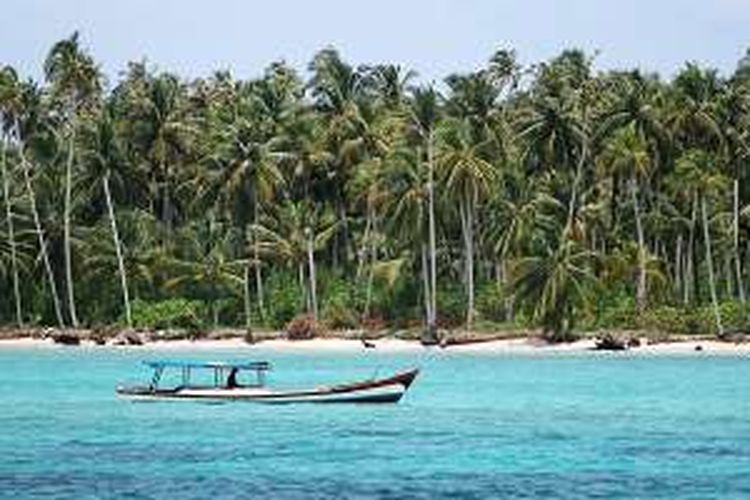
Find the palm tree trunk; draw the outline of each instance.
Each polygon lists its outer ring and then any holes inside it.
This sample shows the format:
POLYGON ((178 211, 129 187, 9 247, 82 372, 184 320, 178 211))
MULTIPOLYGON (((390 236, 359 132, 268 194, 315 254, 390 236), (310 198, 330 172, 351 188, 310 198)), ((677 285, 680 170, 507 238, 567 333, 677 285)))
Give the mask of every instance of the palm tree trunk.
MULTIPOLYGON (((374 280, 374 267, 378 257, 375 239, 371 237, 371 241, 369 245, 369 261, 366 291, 366 295, 364 317, 369 318, 370 314, 370 310, 374 280)), ((372 232, 377 232, 375 216, 371 215, 370 218, 371 220, 372 232)))
POLYGON ((66 167, 64 210, 64 251, 65 271, 67 290, 68 305, 71 322, 73 328, 78 328, 78 321, 75 304, 72 262, 71 233, 72 188, 72 171, 74 159, 74 151, 75 131, 71 129, 71 135, 69 145, 68 157, 66 167))
POLYGON ((735 178, 733 182, 733 237, 734 261, 735 265, 734 270, 738 296, 742 304, 746 303, 746 297, 743 279, 742 276, 742 269, 741 256, 739 246, 739 179, 735 178))
POLYGON ((171 235, 172 225, 172 216, 170 196, 169 175, 169 168, 164 161, 161 161, 161 170, 164 176, 163 181, 164 184, 163 189, 162 212, 162 216, 165 226, 165 235, 168 242, 171 235))
POLYGON ((359 281, 361 277, 365 264, 368 259, 368 245, 372 223, 371 211, 369 200, 366 212, 366 225, 363 234, 361 247, 358 253, 358 264, 356 274, 357 281, 359 281))
MULTIPOLYGON (((257 238, 253 237, 254 266, 255 270, 256 291, 257 295, 258 305, 261 317, 262 319, 265 315, 264 300, 264 292, 262 272, 260 265, 259 250, 257 238)), ((258 210, 257 197, 253 209, 253 224, 257 226, 259 217, 258 216, 258 210)))
POLYGON ((252 314, 251 310, 250 289, 250 265, 249 263, 245 266, 244 273, 244 278, 243 283, 244 287, 244 305, 245 327, 248 331, 252 329, 252 314))
POLYGON ((119 235, 109 183, 110 174, 108 171, 103 178, 103 184, 108 213, 111 227, 113 242, 115 249, 119 272, 127 325, 132 328, 132 318, 126 272, 123 258, 120 239, 119 235))
POLYGON ((685 274, 683 281, 683 304, 687 306, 690 302, 692 292, 694 287, 695 267, 694 257, 695 251, 695 231, 697 215, 697 203, 698 201, 697 194, 694 194, 691 212, 691 217, 686 257, 686 263, 684 267, 685 274))
POLYGON ((644 235, 637 190, 638 190, 637 182, 635 178, 630 178, 630 186, 631 196, 634 209, 634 213, 638 245, 638 268, 636 290, 636 304, 638 317, 641 318, 645 311, 646 306, 647 294, 646 252, 644 235))
POLYGON ((428 327, 429 328, 432 317, 432 313, 431 309, 432 303, 430 287, 429 272, 428 257, 427 255, 428 251, 425 244, 422 242, 421 249, 421 264, 423 284, 424 291, 425 309, 426 319, 428 327))
POLYGON ((307 291, 307 287, 305 283, 304 266, 304 262, 298 262, 298 277, 299 285, 303 300, 303 303, 306 311, 309 313, 311 312, 311 307, 307 291))
POLYGON ((575 217, 577 200, 580 178, 582 174, 583 167, 587 154, 585 145, 584 145, 581 152, 581 156, 576 166, 568 208, 567 224, 564 230, 571 231, 573 223, 575 217))
POLYGON ((307 231, 307 247, 309 274, 309 283, 310 295, 313 318, 316 322, 318 319, 318 310, 316 286, 316 278, 314 257, 313 236, 312 230, 308 226, 307 231))
POLYGON ((0 155, 0 162, 1 172, 3 179, 3 192, 5 203, 6 219, 8 227, 8 242, 11 258, 11 267, 15 305, 16 321, 19 328, 23 328, 23 321, 19 279, 17 256, 12 207, 10 189, 10 180, 6 166, 7 140, 7 136, 3 134, 0 155))
POLYGON ((465 253, 465 277, 467 293, 466 326, 467 330, 471 328, 474 315, 474 272, 473 237, 473 204, 471 199, 467 199, 461 206, 461 219, 464 239, 465 253))
POLYGON ((676 297, 679 297, 682 287, 682 262, 683 258, 682 253, 683 239, 681 231, 677 237, 675 253, 674 266, 674 292, 676 297))
POLYGON ((709 286, 714 314, 715 318, 718 338, 722 338, 724 334, 717 296, 713 265, 711 244, 706 205, 705 200, 705 196, 701 194, 700 198, 702 217, 703 221, 704 239, 709 282, 709 286))
MULTIPOLYGON (((23 150, 24 146, 19 139, 19 146, 18 146, 27 193, 28 195, 39 246, 53 301, 53 305, 58 326, 63 329, 65 325, 63 318, 61 304, 56 285, 54 275, 50 261, 43 229, 41 223, 37 206, 35 194, 31 181, 31 177, 29 169, 29 165, 23 150)), ((18 134, 19 129, 17 123, 15 127, 18 134)))
POLYGON ((505 320, 509 322, 513 322, 515 317, 513 294, 508 293, 509 287, 510 289, 509 282, 508 266, 506 257, 503 257, 500 263, 501 282, 503 295, 505 296, 505 320))
POLYGON ((437 312, 436 297, 437 293, 436 286, 436 234, 434 188, 434 162, 433 139, 432 131, 429 132, 427 144, 428 170, 428 217, 430 280, 430 317, 428 317, 428 330, 431 336, 436 336, 436 326, 437 312))

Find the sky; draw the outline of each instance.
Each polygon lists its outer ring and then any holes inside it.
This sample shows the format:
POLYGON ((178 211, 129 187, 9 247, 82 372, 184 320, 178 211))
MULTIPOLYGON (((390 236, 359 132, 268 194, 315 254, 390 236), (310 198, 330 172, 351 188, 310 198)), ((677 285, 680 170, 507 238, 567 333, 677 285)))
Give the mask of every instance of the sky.
POLYGON ((572 46, 597 54, 595 65, 600 69, 640 67, 670 77, 688 60, 731 72, 750 44, 750 0, 333 0, 19 0, 5 2, 0 12, 0 64, 12 64, 24 75, 40 79, 42 62, 51 44, 78 29, 85 47, 96 59, 112 83, 131 60, 146 60, 157 68, 192 78, 227 69, 240 78, 256 77, 273 61, 283 60, 303 71, 317 50, 331 45, 339 49, 346 60, 354 64, 396 63, 418 71, 420 81, 439 81, 449 74, 476 70, 499 48, 514 48, 524 65, 547 59, 572 46))

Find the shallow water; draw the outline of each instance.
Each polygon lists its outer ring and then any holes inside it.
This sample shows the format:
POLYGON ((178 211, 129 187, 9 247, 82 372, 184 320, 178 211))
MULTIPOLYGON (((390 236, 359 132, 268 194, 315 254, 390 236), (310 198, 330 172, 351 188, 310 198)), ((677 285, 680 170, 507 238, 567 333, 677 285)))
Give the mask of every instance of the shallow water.
POLYGON ((513 356, 427 352, 417 354, 273 352, 258 349, 160 353, 146 349, 64 348, 0 349, 0 497, 17 498, 48 496, 60 498, 240 498, 486 498, 495 497, 544 498, 750 498, 750 359, 738 357, 647 357, 628 354, 597 354, 513 356), (146 373, 137 367, 140 359, 187 358, 194 359, 270 359, 275 365, 272 382, 292 386, 354 379, 417 364, 424 370, 400 404, 379 406, 266 406, 249 403, 212 404, 189 402, 135 403, 116 399, 112 390, 116 382, 146 373))

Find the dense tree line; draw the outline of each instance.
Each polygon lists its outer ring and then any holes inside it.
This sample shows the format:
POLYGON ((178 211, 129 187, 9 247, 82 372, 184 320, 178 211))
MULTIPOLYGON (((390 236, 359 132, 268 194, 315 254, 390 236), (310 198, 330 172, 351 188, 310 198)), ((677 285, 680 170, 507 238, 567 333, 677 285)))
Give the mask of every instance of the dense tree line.
POLYGON ((54 45, 44 63, 44 82, 28 81, 7 65, 0 74, 2 213, 0 228, 0 321, 8 325, 44 324, 70 326, 143 322, 145 316, 186 309, 200 325, 279 326, 302 312, 335 326, 424 324, 429 335, 441 324, 501 323, 543 327, 548 334, 565 339, 577 324, 595 326, 608 318, 617 326, 642 326, 654 311, 687 311, 700 306, 711 312, 710 328, 722 336, 725 310, 744 306, 750 249, 750 192, 746 179, 750 148, 750 59, 740 61, 734 74, 722 77, 716 70, 689 63, 669 82, 638 70, 596 72, 588 55, 572 49, 545 63, 521 67, 513 51, 499 50, 482 70, 449 76, 439 86, 413 86, 415 73, 397 65, 351 66, 332 48, 314 55, 307 80, 283 63, 273 63, 259 79, 237 80, 225 71, 191 81, 132 62, 114 85, 106 85, 99 68, 74 35, 54 45))

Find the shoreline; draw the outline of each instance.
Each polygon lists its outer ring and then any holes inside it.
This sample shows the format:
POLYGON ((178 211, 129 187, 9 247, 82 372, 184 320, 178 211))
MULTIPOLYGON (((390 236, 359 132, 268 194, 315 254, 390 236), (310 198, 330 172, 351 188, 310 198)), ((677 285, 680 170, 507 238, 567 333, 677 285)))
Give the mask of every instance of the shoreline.
POLYGON ((10 350, 22 348, 83 349, 119 349, 170 352, 228 350, 313 353, 354 352, 412 353, 429 352, 511 355, 550 354, 570 354, 649 355, 750 355, 750 343, 733 343, 710 339, 682 339, 659 343, 650 343, 622 351, 597 350, 595 338, 584 339, 562 344, 546 344, 532 338, 515 338, 488 340, 475 343, 446 346, 423 346, 419 341, 385 337, 368 341, 372 347, 366 348, 362 341, 348 338, 325 337, 306 340, 266 339, 250 344, 239 338, 186 340, 158 340, 145 342, 141 345, 99 345, 87 339, 76 346, 69 346, 54 342, 52 338, 13 337, 0 338, 0 350, 10 350))

